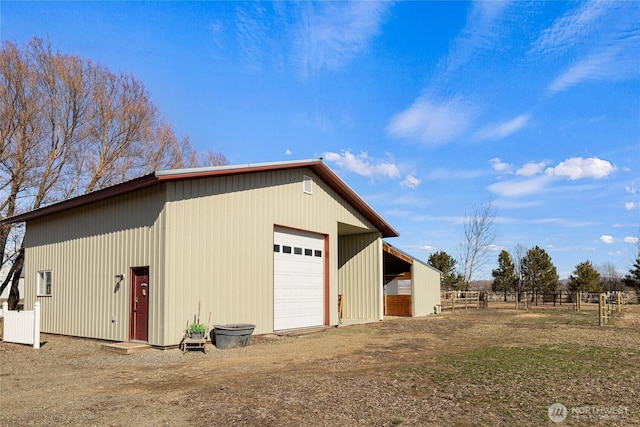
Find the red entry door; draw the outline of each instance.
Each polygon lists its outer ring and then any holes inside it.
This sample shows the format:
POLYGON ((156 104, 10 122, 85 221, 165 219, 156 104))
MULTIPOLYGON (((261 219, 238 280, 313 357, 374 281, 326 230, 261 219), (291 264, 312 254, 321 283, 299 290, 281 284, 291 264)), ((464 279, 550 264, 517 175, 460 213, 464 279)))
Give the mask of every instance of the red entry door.
POLYGON ((132 268, 132 302, 130 339, 134 341, 148 341, 149 299, 149 294, 150 290, 149 283, 149 267, 132 268))

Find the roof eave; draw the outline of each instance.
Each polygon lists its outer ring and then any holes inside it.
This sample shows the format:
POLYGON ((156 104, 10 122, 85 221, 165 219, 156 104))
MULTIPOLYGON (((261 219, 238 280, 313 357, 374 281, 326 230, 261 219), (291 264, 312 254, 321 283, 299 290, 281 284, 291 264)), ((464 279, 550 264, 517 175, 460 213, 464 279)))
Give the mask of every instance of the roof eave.
POLYGON ((0 224, 5 225, 32 220, 40 217, 57 213, 92 203, 98 201, 117 196, 133 191, 154 185, 159 182, 153 173, 120 184, 99 190, 54 204, 18 215, 1 220, 0 224))
POLYGON ((382 237, 398 237, 399 233, 388 223, 320 159, 253 164, 174 170, 158 171, 142 177, 42 208, 2 220, 0 224, 4 225, 27 221, 81 206, 151 186, 163 182, 210 177, 214 176, 249 173, 306 167, 310 169, 346 200, 382 233, 382 237))

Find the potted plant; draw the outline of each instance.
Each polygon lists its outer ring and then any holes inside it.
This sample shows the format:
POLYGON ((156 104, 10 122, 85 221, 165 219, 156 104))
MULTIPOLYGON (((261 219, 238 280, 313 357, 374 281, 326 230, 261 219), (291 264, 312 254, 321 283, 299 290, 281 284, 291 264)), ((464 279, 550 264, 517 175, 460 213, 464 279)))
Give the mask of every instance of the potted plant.
POLYGON ((191 339, 201 339, 203 338, 206 331, 206 326, 205 324, 195 323, 191 323, 188 328, 187 331, 191 339))

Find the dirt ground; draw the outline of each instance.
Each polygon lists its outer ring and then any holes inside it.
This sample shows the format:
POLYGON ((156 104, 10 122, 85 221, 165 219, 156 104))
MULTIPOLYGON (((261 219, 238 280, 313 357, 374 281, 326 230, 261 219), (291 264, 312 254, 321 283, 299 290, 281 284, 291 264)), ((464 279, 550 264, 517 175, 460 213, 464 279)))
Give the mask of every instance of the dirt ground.
MULTIPOLYGON (((494 303, 493 308, 451 312, 424 318, 395 318, 372 324, 346 326, 290 336, 255 336, 250 347, 220 351, 208 343, 207 351, 149 350, 125 356, 106 351, 100 341, 43 334, 41 349, 0 342, 0 425, 155 426, 214 425, 303 426, 554 425, 547 417, 547 407, 556 401, 577 406, 593 405, 626 407, 625 417, 612 420, 608 425, 640 425, 640 385, 637 362, 640 358, 640 306, 628 306, 623 319, 603 328, 597 326, 596 312, 576 318, 569 310, 539 309, 519 311, 494 303), (494 373, 466 380, 455 359, 485 368, 496 351, 526 349, 517 358, 527 359, 527 348, 556 350, 587 349, 595 355, 610 357, 611 367, 596 365, 595 379, 579 370, 575 378, 556 373, 558 382, 545 377, 545 366, 533 367, 540 374, 514 380, 514 372, 530 369, 526 364, 513 367, 506 379, 498 365, 494 373), (622 371, 626 379, 618 383, 615 378, 622 371), (458 378, 448 382, 442 378, 458 378)), ((565 425, 600 424, 601 419, 567 419, 565 425)))

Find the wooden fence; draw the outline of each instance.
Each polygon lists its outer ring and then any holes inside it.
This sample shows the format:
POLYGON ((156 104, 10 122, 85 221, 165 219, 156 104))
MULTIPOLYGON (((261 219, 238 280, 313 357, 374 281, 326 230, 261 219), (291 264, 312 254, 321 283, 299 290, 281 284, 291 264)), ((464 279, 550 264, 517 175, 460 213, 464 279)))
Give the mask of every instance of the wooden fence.
POLYGON ((8 342, 33 345, 33 348, 40 348, 40 302, 35 302, 33 311, 9 311, 7 302, 4 302, 2 306, 3 329, 2 334, 2 340, 8 342))
MULTIPOLYGON (((571 308, 579 312, 584 304, 598 304, 599 300, 599 293, 591 293, 576 291, 537 292, 523 291, 518 294, 514 293, 508 294, 508 300, 515 302, 515 309, 528 309, 534 306, 543 306, 550 305, 571 308)), ((609 294, 614 295, 620 299, 620 304, 623 305, 630 303, 632 298, 625 292, 610 292, 609 294)), ((503 301, 503 294, 494 293, 489 295, 489 299, 496 301, 503 301)))
POLYGON ((622 314, 622 309, 625 302, 621 293, 602 293, 598 295, 599 313, 599 325, 603 326, 607 324, 612 317, 619 316, 622 314))
POLYGON ((441 293, 441 309, 444 310, 450 309, 454 311, 457 309, 481 308, 486 308, 488 301, 486 292, 482 291, 445 291, 441 293))

